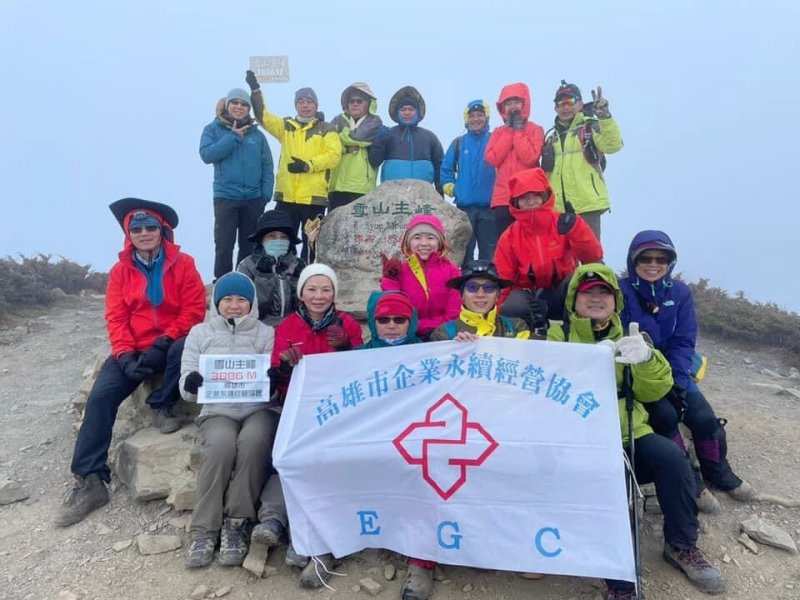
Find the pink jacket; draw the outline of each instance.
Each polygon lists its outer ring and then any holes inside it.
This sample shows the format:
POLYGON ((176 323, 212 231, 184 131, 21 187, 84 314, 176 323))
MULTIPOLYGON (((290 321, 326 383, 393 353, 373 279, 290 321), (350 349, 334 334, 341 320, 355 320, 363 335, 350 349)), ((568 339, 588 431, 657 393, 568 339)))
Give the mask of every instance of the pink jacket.
POLYGON ((434 253, 423 265, 430 297, 426 297, 425 292, 406 261, 403 261, 398 280, 385 277, 381 278, 381 287, 382 291, 393 290, 400 290, 407 294, 419 314, 418 333, 422 336, 426 336, 439 326, 447 321, 457 319, 460 313, 461 303, 460 291, 446 287, 447 281, 460 276, 460 269, 448 259, 434 253))

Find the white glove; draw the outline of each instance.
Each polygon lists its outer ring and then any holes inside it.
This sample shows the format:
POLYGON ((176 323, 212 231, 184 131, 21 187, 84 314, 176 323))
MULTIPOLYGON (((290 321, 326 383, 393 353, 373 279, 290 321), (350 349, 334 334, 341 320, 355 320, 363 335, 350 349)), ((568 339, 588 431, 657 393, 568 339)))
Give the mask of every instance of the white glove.
POLYGON ((638 364, 647 362, 652 357, 652 350, 643 337, 639 332, 639 324, 636 322, 631 322, 629 326, 629 335, 619 340, 616 344, 616 362, 624 364, 638 364))

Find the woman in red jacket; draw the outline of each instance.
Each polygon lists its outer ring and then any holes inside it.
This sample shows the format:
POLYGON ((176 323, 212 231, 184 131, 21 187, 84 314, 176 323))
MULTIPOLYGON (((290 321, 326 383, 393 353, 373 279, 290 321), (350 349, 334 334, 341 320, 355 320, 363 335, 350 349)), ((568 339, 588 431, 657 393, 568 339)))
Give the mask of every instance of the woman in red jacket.
POLYGON ((83 420, 76 442, 71 466, 76 482, 56 519, 56 525, 63 527, 76 523, 110 500, 105 484, 110 481, 110 471, 106 463, 117 411, 122 401, 132 393, 144 379, 163 373, 163 382, 146 400, 154 411, 162 433, 169 433, 180 428, 181 422, 171 411, 177 399, 183 343, 191 327, 203 320, 205 313, 205 288, 192 258, 173 243, 173 230, 178 224, 178 215, 167 205, 134 198, 126 198, 110 204, 110 208, 125 233, 125 245, 110 273, 106 295, 105 315, 112 355, 105 361, 88 396, 83 420))
MULTIPOLYGON (((360 347, 363 343, 360 325, 349 313, 336 310, 334 302, 338 283, 335 272, 329 266, 319 263, 313 263, 303 269, 298 279, 297 292, 300 301, 297 311, 288 316, 276 327, 271 362, 270 377, 276 385, 277 404, 282 405, 294 366, 306 355, 347 350, 360 347)), ((288 523, 288 519, 280 481, 276 473, 269 477, 261 496, 261 507, 258 514, 259 523, 252 532, 253 541, 272 546, 277 545, 284 536, 288 523)), ((303 568, 300 579, 300 586, 307 588, 317 588, 327 583, 334 560, 331 554, 308 558, 297 555, 291 547, 287 550, 286 564, 303 568)))
POLYGON ((546 327, 548 319, 561 319, 567 283, 579 263, 600 262, 604 253, 600 243, 593 232, 581 217, 571 212, 560 214, 554 210, 555 197, 543 169, 536 168, 523 171, 510 178, 509 187, 511 200, 510 211, 515 221, 504 233, 498 242, 494 261, 500 278, 512 281, 513 285, 501 292, 502 315, 526 319, 532 331, 546 327))

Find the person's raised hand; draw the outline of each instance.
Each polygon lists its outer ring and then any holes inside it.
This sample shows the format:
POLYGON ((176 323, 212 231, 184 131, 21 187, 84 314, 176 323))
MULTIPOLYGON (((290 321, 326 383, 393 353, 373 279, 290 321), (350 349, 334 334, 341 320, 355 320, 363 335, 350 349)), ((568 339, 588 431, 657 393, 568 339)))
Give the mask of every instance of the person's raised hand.
POLYGON ((191 371, 186 377, 184 381, 184 390, 192 394, 197 394, 198 390, 203 384, 204 377, 200 373, 196 371, 191 371))
POLYGON ((602 94, 602 87, 598 85, 596 89, 591 90, 593 101, 594 113, 597 118, 602 119, 609 118, 610 114, 608 100, 602 94))
POLYGON ((245 80, 249 87, 252 93, 260 89, 260 85, 255 74, 252 70, 247 70, 245 80))
POLYGON ((560 235, 566 235, 573 229, 577 220, 573 205, 566 199, 564 203, 565 208, 565 212, 559 215, 557 222, 557 230, 560 235))
POLYGON ((402 264, 401 260, 397 254, 389 257, 382 253, 381 255, 382 265, 382 274, 386 279, 399 280, 402 264))
POLYGON ((250 124, 243 125, 242 127, 238 127, 238 120, 234 120, 233 124, 230 130, 240 138, 244 138, 244 135, 251 126, 250 124))
POLYGON ((652 356, 652 349, 639 331, 639 325, 636 321, 629 324, 629 334, 616 342, 616 363, 635 365, 647 362, 652 356))

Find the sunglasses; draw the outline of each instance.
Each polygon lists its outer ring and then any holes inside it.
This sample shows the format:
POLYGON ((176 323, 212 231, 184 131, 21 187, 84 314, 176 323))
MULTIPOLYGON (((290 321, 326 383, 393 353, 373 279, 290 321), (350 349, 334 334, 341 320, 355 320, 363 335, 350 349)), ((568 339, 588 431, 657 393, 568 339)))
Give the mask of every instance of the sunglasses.
POLYGON ((161 228, 158 226, 149 225, 142 227, 131 227, 129 230, 130 233, 135 234, 139 234, 145 231, 152 233, 157 231, 161 228))
POLYGON ((351 104, 362 104, 366 102, 367 101, 361 98, 350 98, 348 102, 351 104))
POLYGON ((382 316, 380 317, 376 317, 376 322, 382 325, 386 325, 392 323, 399 325, 403 325, 409 321, 408 317, 400 316, 395 317, 389 316, 382 316))
POLYGON ((654 263, 660 265, 667 265, 670 261, 668 257, 660 256, 639 256, 636 260, 636 264, 650 264, 654 263))
POLYGON ((577 101, 573 98, 566 98, 556 102, 556 106, 559 107, 571 107, 575 105, 577 101))
POLYGON ((471 294, 477 293, 482 289, 485 293, 490 294, 496 292, 498 289, 498 285, 492 282, 480 284, 476 282, 467 282, 464 286, 464 290, 471 294))
POLYGON ((228 104, 231 105, 249 107, 250 105, 242 101, 238 100, 232 100, 228 104))

